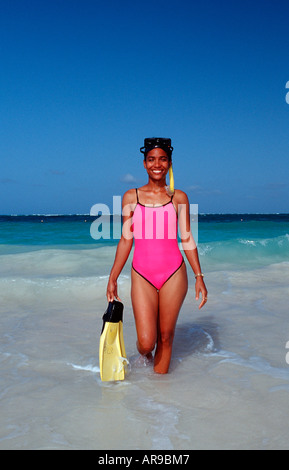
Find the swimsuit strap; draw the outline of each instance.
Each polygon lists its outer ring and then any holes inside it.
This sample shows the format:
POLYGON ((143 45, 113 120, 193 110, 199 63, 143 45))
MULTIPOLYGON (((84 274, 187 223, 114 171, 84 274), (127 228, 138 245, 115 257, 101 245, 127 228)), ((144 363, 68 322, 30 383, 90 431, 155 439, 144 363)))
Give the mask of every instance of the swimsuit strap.
MULTIPOLYGON (((139 189, 135 188, 136 190, 137 204, 139 204, 139 201, 138 190, 139 189)), ((173 203, 173 199, 174 193, 171 197, 171 201, 169 202, 173 203)))

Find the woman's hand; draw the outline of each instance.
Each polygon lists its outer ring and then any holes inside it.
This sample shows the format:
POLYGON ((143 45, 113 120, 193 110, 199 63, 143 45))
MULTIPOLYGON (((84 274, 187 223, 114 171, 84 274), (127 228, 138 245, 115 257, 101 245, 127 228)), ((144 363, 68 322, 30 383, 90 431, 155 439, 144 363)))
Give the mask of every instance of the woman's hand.
POLYGON ((118 301, 122 301, 121 300, 118 296, 117 291, 117 281, 112 279, 110 276, 107 287, 107 291, 106 293, 108 302, 113 302, 115 297, 118 301))
POLYGON ((207 298, 208 292, 202 277, 197 277, 196 282, 195 288, 196 292, 196 300, 199 300, 200 292, 202 296, 202 300, 199 306, 199 310, 200 309, 204 306, 207 301, 207 298))

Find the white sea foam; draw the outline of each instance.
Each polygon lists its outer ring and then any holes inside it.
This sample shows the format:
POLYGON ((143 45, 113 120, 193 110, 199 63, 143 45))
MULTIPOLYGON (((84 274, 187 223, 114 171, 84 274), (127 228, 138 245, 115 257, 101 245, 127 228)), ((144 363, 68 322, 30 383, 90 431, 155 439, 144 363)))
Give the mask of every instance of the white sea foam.
MULTIPOLYGON (((99 449, 110 448, 136 449, 265 448, 287 448, 289 400, 289 367, 286 363, 286 344, 289 339, 287 330, 289 270, 289 262, 238 269, 235 262, 241 251, 234 255, 234 265, 219 266, 217 257, 209 262, 217 246, 212 244, 212 250, 202 257, 210 301, 200 312, 195 298, 193 274, 189 274, 190 289, 181 311, 177 325, 170 373, 165 376, 154 375, 152 367, 140 368, 133 367, 123 383, 102 385, 99 376, 98 349, 103 313, 107 304, 105 292, 115 248, 108 247, 96 250, 44 249, 0 256, 0 343, 1 405, 0 449, 33 448, 99 449)), ((129 263, 119 279, 119 293, 125 305, 124 334, 127 355, 130 362, 136 354, 136 333, 130 298, 130 266, 129 263)), ((259 248, 240 244, 249 250, 259 248)), ((224 254, 227 247, 219 247, 224 254)), ((262 251, 267 247, 259 245, 262 251)))
POLYGON ((92 365, 94 364, 85 365, 87 366, 78 365, 70 363, 67 364, 67 365, 72 367, 73 369, 85 371, 91 372, 97 374, 95 373, 99 373, 100 371, 99 367, 92 365))
POLYGON ((252 356, 248 358, 245 358, 238 354, 234 353, 230 351, 225 351, 221 350, 212 354, 216 357, 222 358, 219 362, 219 364, 224 364, 228 363, 232 364, 252 370, 260 374, 264 374, 277 379, 281 379, 289 383, 289 370, 284 367, 274 367, 267 361, 263 358, 256 356, 252 356))

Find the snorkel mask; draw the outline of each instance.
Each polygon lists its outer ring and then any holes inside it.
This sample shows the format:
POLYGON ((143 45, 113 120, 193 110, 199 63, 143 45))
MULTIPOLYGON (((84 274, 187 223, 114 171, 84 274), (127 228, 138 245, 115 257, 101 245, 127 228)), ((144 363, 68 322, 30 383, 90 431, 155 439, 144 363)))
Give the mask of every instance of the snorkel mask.
MULTIPOLYGON (((151 150, 155 148, 160 148, 164 150, 167 154, 170 162, 171 160, 173 148, 171 145, 171 139, 167 138, 164 138, 154 137, 152 138, 145 138, 144 141, 144 147, 140 147, 140 152, 144 154, 144 158, 146 158, 147 153, 151 150)), ((167 189, 168 194, 172 196, 174 193, 174 179, 173 175, 172 164, 169 169, 169 178, 170 182, 169 186, 166 186, 166 191, 167 189)))

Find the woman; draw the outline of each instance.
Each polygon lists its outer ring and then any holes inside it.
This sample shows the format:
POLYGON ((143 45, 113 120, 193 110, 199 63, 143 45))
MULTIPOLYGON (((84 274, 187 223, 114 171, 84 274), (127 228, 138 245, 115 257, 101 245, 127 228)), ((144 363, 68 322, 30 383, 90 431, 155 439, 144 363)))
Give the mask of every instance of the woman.
POLYGON ((127 260, 132 248, 134 238, 135 246, 131 274, 131 296, 137 334, 137 347, 140 354, 150 360, 155 346, 154 369, 156 373, 164 374, 168 372, 171 358, 175 328, 180 309, 187 293, 188 285, 186 266, 178 246, 177 233, 178 223, 184 252, 196 278, 196 301, 202 294, 202 299, 199 308, 203 307, 207 300, 207 291, 201 270, 197 248, 190 229, 190 216, 188 199, 185 193, 179 190, 174 190, 171 194, 166 185, 166 178, 169 168, 172 176, 172 148, 170 139, 156 138, 145 139, 145 146, 140 149, 144 156, 144 166, 148 175, 148 183, 140 188, 127 191, 123 197, 123 229, 122 236, 117 248, 115 259, 110 275, 107 290, 107 301, 119 300, 117 289, 117 280, 127 260))

